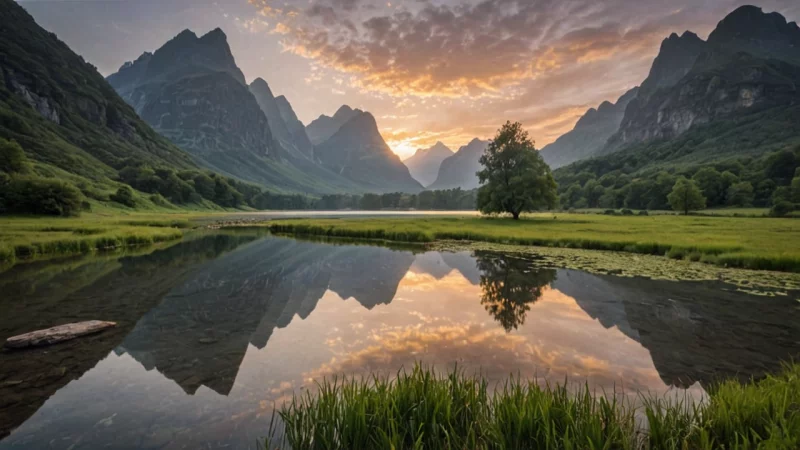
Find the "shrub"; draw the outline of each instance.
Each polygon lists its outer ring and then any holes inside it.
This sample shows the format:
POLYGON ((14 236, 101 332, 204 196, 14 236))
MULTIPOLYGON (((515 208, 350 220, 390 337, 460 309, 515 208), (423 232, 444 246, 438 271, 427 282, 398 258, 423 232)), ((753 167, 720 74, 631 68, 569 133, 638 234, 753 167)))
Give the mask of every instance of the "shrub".
POLYGON ((647 216, 649 215, 648 211, 644 210, 640 210, 642 211, 639 211, 638 215, 641 216, 647 216))
POLYGON ((770 215, 774 217, 783 217, 791 213, 794 209, 794 205, 787 201, 779 201, 770 209, 770 215))
POLYGON ((74 186, 64 181, 45 179, 34 177, 7 177, 0 181, 3 185, 0 191, 0 212, 68 216, 78 215, 82 209, 83 198, 79 190, 74 186))
POLYGON ((621 212, 622 215, 629 216, 634 215, 633 211, 630 209, 624 208, 626 209, 622 209, 621 212))
POLYGON ((158 206, 167 207, 172 207, 172 205, 160 194, 154 194, 149 197, 149 198, 152 203, 158 206))
POLYGON ((129 207, 135 207, 136 203, 134 197, 133 190, 128 186, 121 186, 115 193, 110 196, 110 199, 113 201, 129 207))
POLYGON ((615 215, 617 214, 615 210, 611 209, 606 209, 603 214, 608 215, 615 215))
POLYGON ((27 167, 27 158, 21 146, 16 142, 7 140, 0 138, 0 171, 10 173, 16 173, 25 172, 27 167))

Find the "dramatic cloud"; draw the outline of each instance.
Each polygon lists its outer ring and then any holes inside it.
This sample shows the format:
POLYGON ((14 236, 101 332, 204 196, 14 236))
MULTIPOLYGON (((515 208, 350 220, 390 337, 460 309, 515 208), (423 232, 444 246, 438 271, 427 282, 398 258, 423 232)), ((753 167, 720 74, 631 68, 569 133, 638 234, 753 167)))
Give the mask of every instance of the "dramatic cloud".
MULTIPOLYGON (((145 51, 153 51, 186 27, 201 34, 218 26, 225 30, 237 62, 249 81, 262 76, 275 93, 286 95, 304 124, 324 113, 330 115, 344 103, 372 112, 389 146, 404 157, 439 140, 455 150, 475 137, 490 138, 505 120, 521 121, 540 148, 570 129, 585 110, 617 97, 643 81, 664 37, 691 29, 704 39, 719 21, 746 0, 475 0, 174 0, 166 2, 112 2, 100 9, 94 1, 27 1, 23 3, 41 25, 52 31, 107 75, 145 51)), ((792 21, 800 20, 800 3, 796 0, 762 0, 757 3, 767 12, 777 11, 792 21)))
MULTIPOLYGON (((740 2, 729 0, 709 2, 679 1, 675 2, 615 0, 600 2, 589 0, 518 0, 381 2, 368 0, 314 0, 295 4, 265 0, 249 0, 266 17, 279 17, 289 25, 281 43, 286 51, 308 59, 321 69, 347 75, 348 88, 395 102, 393 116, 416 115, 420 120, 403 122, 403 126, 382 123, 384 133, 392 146, 407 149, 429 145, 439 139, 456 148, 475 136, 488 137, 506 119, 521 120, 543 146, 571 128, 581 113, 605 100, 613 100, 643 80, 662 39, 672 33, 690 29, 704 35, 740 2), (439 106, 461 114, 431 114, 439 106), (422 104, 412 101, 426 98, 449 103, 422 104), (556 116, 543 117, 546 111, 556 112, 556 116), (424 121, 428 127, 422 129, 418 124, 424 121)), ((764 6, 768 11, 797 12, 793 2, 776 0, 764 6)))

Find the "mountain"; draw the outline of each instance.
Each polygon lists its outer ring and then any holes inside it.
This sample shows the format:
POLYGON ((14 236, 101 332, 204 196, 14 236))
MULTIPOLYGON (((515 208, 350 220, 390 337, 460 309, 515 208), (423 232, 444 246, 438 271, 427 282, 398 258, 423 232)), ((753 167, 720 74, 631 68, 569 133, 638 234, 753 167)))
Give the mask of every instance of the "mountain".
POLYGON ((289 132, 294 143, 301 152, 313 159, 314 151, 313 146, 306 132, 306 128, 298 118, 289 102, 285 96, 281 95, 275 99, 281 117, 289 132))
MULTIPOLYGON (((626 146, 652 140, 672 139, 700 126, 722 121, 737 120, 754 113, 796 105, 800 98, 797 84, 800 79, 800 28, 794 23, 789 23, 778 13, 765 14, 758 7, 744 6, 732 12, 719 23, 706 43, 689 31, 679 37, 674 34, 664 41, 648 77, 642 84, 638 97, 629 104, 619 130, 609 141, 604 153, 610 153, 626 146)), ((724 152, 731 149, 719 149, 724 152)))
POLYGON ((436 179, 441 163, 447 158, 453 155, 453 151, 440 142, 438 142, 433 146, 426 149, 418 149, 414 155, 403 162, 408 168, 413 178, 425 186, 432 184, 436 179))
POLYGON ((201 37, 185 30, 151 54, 146 53, 133 62, 124 64, 118 72, 108 77, 110 83, 141 117, 160 133, 191 154, 200 165, 223 173, 279 191, 310 193, 348 192, 358 191, 359 187, 311 161, 308 146, 302 151, 294 142, 266 82, 257 80, 250 86, 246 85, 244 77, 236 64, 225 35, 219 28, 201 37))
MULTIPOLYGON (((367 192, 407 192, 412 193, 421 191, 423 187, 411 177, 408 169, 384 141, 378 129, 375 119, 370 113, 352 110, 356 115, 342 125, 333 135, 315 148, 316 155, 323 164, 335 172, 365 188, 367 192)), ((343 111, 344 107, 336 113, 338 114, 343 111)))
POLYGON ((298 157, 308 157, 297 146, 294 142, 294 139, 287 126, 281 114, 275 98, 267 82, 261 78, 258 78, 249 85, 249 89, 254 98, 267 119, 271 133, 285 151, 298 157))
POLYGON ((602 103, 597 109, 591 108, 580 118, 573 129, 560 137, 554 142, 541 149, 540 153, 546 163, 554 169, 591 156, 604 147, 607 141, 619 128, 625 114, 626 107, 637 95, 639 88, 633 88, 624 94, 613 104, 607 101, 602 103))
POLYGON ((307 134, 312 144, 319 145, 330 138, 347 122, 364 111, 357 109, 353 109, 347 105, 342 105, 336 112, 333 117, 322 115, 310 123, 306 128, 307 134))
MULTIPOLYGON (((200 174, 198 167, 188 154, 154 131, 117 93, 96 69, 52 34, 40 27, 16 1, 0 0, 0 77, 0 144, 13 139, 21 148, 28 161, 26 177, 20 181, 28 190, 40 187, 45 190, 52 188, 55 183, 79 188, 80 201, 112 204, 108 196, 123 186, 121 174, 130 169, 146 167, 151 171, 158 168, 155 178, 170 179, 173 186, 180 185, 180 192, 171 192, 167 185, 158 183, 159 188, 141 189, 149 194, 159 194, 175 203, 204 203, 201 197, 183 194, 198 193, 183 179, 175 180, 177 172, 189 179, 200 174)), ((139 77, 149 65, 148 61, 158 63, 160 55, 143 56, 135 69, 125 74, 129 78, 139 77)), ((138 206, 154 205, 152 197, 134 193, 134 200, 138 206)), ((17 211, 40 213, 43 206, 38 202, 35 211, 17 211)), ((12 210, 13 205, 6 204, 5 208, 12 210)), ((214 201, 213 197, 202 197, 214 201)))
POLYGON ((450 189, 459 188, 467 190, 479 187, 479 182, 476 174, 481 168, 479 161, 480 157, 488 146, 489 141, 483 141, 475 138, 468 144, 460 148, 456 153, 442 161, 436 181, 426 188, 433 190, 450 189))
POLYGON ((703 187, 708 207, 733 206, 771 207, 776 201, 774 195, 787 188, 800 161, 800 28, 776 13, 766 14, 758 7, 744 6, 733 11, 720 22, 705 42, 688 32, 680 36, 674 34, 665 40, 646 80, 642 83, 636 98, 628 104, 619 129, 594 156, 554 171, 564 207, 586 207, 646 209, 669 209, 666 197, 678 176, 693 177, 702 169, 710 181, 703 187), (743 198, 736 197, 728 190, 735 185, 749 193, 743 198), (596 179, 589 190, 583 187, 592 177, 596 179), (725 173, 726 184, 713 182, 725 173))

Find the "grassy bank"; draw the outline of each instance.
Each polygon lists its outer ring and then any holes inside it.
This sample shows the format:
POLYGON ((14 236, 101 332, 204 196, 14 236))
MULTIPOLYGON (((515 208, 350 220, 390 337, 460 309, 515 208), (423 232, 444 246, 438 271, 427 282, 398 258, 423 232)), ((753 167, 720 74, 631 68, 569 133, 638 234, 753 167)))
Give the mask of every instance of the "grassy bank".
POLYGON ((501 218, 457 217, 417 218, 324 219, 285 220, 266 223, 272 232, 281 233, 414 242, 433 242, 439 240, 460 240, 521 245, 605 250, 664 256, 730 267, 791 272, 800 272, 800 221, 792 219, 676 216, 614 216, 579 214, 536 214, 519 221, 501 218))
POLYGON ((78 218, 28 217, 4 217, 0 222, 0 264, 8 265, 18 261, 38 258, 87 253, 96 251, 138 246, 179 239, 183 236, 184 231, 193 227, 192 214, 137 214, 125 215, 85 214, 78 218))
POLYGON ((542 385, 512 377, 496 389, 480 376, 469 376, 457 371, 444 376, 419 366, 408 372, 401 372, 393 379, 377 376, 365 381, 347 378, 322 381, 316 394, 307 392, 279 409, 280 421, 272 422, 271 435, 282 434, 284 442, 294 450, 315 449, 412 449, 420 448, 443 449, 746 449, 754 448, 793 449, 800 447, 800 365, 792 365, 773 377, 745 384, 729 380, 715 387, 706 401, 694 405, 674 400, 643 398, 643 406, 634 409, 632 402, 595 394, 585 387, 575 392, 560 385, 542 385), (646 417, 648 426, 641 426, 640 417, 646 417))

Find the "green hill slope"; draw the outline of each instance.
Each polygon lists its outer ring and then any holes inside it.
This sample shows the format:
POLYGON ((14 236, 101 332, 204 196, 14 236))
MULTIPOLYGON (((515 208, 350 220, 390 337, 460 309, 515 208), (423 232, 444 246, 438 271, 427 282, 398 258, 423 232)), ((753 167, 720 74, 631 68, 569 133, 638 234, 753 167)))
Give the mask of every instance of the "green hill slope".
POLYGON ((21 148, 25 153, 20 164, 0 166, 0 212, 16 212, 77 213, 76 201, 84 208, 98 202, 130 207, 170 207, 174 204, 193 204, 201 207, 238 206, 254 200, 261 191, 237 181, 199 171, 189 155, 158 134, 139 118, 97 71, 54 35, 41 28, 25 10, 12 0, 0 0, 0 101, 0 145, 4 158, 21 148), (56 206, 47 210, 28 211, 30 204, 47 203, 48 198, 56 206), (126 184, 138 188, 139 192, 128 192, 126 184), (54 191, 69 192, 66 200, 54 191), (43 194, 33 201, 28 194, 43 194), (195 182, 199 177, 202 186, 196 189, 195 182), (63 200, 71 204, 58 206, 63 200), (121 187, 121 196, 115 195, 121 187))

